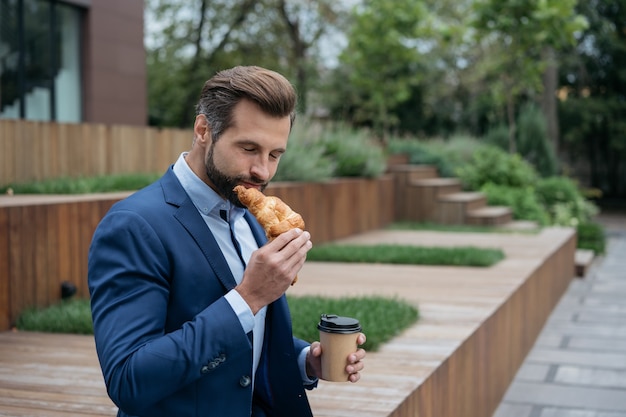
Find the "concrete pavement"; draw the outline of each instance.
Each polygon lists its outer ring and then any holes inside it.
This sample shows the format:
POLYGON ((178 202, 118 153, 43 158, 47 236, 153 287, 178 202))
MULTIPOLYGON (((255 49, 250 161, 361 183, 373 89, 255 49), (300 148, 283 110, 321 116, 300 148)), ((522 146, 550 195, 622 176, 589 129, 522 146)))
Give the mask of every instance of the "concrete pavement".
POLYGON ((597 220, 605 226, 608 237, 607 254, 597 257, 585 277, 574 279, 548 320, 537 341, 521 367, 493 417, 626 417, 626 212, 601 214, 597 220))

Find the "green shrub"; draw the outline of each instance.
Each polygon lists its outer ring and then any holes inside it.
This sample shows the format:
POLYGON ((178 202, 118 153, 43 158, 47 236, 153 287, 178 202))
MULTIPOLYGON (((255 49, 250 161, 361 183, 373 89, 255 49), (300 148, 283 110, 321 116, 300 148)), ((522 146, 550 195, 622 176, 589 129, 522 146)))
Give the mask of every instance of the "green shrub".
POLYGON ((457 175, 467 189, 478 190, 484 185, 490 183, 496 185, 512 187, 527 187, 534 184, 537 179, 537 174, 533 167, 525 161, 517 154, 510 154, 500 149, 493 146, 488 146, 477 149, 470 162, 458 168, 457 175))
POLYGON ((281 157, 277 172, 274 177, 273 181, 323 181, 333 177, 335 169, 332 159, 326 155, 326 149, 320 138, 322 133, 320 126, 312 124, 305 120, 303 121, 298 120, 291 133, 286 152, 281 157))
POLYGON ((325 127, 321 138, 321 142, 325 148, 325 155, 332 160, 335 168, 334 177, 355 177, 374 178, 380 176, 386 170, 386 157, 382 147, 369 135, 367 131, 362 129, 356 130, 343 125, 325 127))
POLYGON ((510 207, 513 213, 513 219, 534 221, 541 225, 548 225, 550 220, 547 211, 539 202, 533 188, 529 186, 523 187, 516 187, 487 183, 480 190, 485 193, 489 205, 502 205, 510 207))
POLYGON ((305 120, 295 124, 289 140, 287 151, 282 157, 275 177, 272 181, 321 181, 334 177, 359 177, 372 178, 380 176, 386 170, 386 158, 382 147, 371 138, 366 130, 357 130, 344 125, 326 125, 316 124, 305 120))
POLYGON ((80 194, 100 192, 129 191, 137 190, 146 186, 158 179, 163 173, 153 173, 149 174, 139 173, 133 173, 129 174, 120 174, 91 177, 82 177, 74 178, 64 177, 18 184, 16 183, 0 188, 0 193, 6 193, 7 189, 11 188, 15 194, 80 194))
POLYGON ((541 179, 537 182, 535 189, 539 202, 545 207, 550 216, 550 224, 575 227, 582 222, 589 222, 593 216, 598 213, 597 207, 590 201, 585 198, 578 186, 574 181, 566 177, 561 176, 541 179))
POLYGON ((439 139, 422 140, 402 138, 393 138, 389 140, 387 148, 389 152, 393 154, 401 153, 409 155, 409 163, 414 164, 435 165, 440 176, 445 177, 450 177, 455 176, 455 168, 464 164, 470 162, 473 154, 478 148, 485 146, 473 137, 462 135, 456 135, 447 140, 439 139))
POLYGON ((581 222, 577 227, 577 247, 581 249, 587 249, 592 250, 597 254, 601 254, 605 253, 606 247, 606 238, 604 230, 600 224, 593 222, 581 222))

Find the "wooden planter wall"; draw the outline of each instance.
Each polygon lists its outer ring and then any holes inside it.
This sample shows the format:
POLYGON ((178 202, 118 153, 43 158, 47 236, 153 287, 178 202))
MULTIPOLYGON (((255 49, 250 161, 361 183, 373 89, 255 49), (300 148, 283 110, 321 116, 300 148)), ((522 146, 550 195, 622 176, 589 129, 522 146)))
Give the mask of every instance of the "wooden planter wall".
POLYGON ((90 177, 109 174, 132 173, 162 173, 168 165, 175 161, 180 153, 190 148, 193 137, 192 130, 170 129, 117 125, 91 124, 77 124, 0 119, 0 186, 61 177, 90 177))
MULTIPOLYGON (((0 331, 9 329, 23 310, 29 307, 44 307, 60 300, 61 282, 68 281, 76 285, 78 296, 87 297, 87 255, 93 232, 101 219, 112 205, 129 193, 117 193, 81 196, 0 196, 0 331)), ((376 180, 358 179, 342 179, 319 183, 276 183, 267 188, 267 194, 279 196, 303 216, 315 244, 321 243, 382 227, 393 221, 393 178, 386 176, 376 180)))
MULTIPOLYGON (((87 252, 95 227, 113 203, 128 194, 106 194, 87 196, 0 196, 0 331, 11 327, 22 310, 28 307, 44 307, 60 299, 60 284, 65 281, 75 283, 79 296, 87 296, 87 252)), ((0 186, 49 178, 91 176, 127 173, 161 173, 183 152, 189 149, 192 139, 192 130, 94 124, 74 124, 17 120, 0 120, 0 186)), ((275 183, 266 192, 279 196, 303 216, 316 244, 381 227, 394 220, 394 182, 389 176, 375 180, 357 179, 334 180, 321 183, 275 183)))

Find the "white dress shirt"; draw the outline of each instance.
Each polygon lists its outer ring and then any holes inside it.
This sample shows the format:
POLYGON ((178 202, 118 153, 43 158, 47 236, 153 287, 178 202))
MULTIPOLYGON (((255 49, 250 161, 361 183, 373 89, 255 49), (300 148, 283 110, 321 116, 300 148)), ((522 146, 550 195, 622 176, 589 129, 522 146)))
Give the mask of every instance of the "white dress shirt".
MULTIPOLYGON (((237 284, 242 281, 245 268, 231 239, 229 224, 220 217, 220 210, 226 210, 228 222, 233 224, 236 238, 240 245, 243 259, 247 265, 253 251, 259 248, 247 222, 243 217, 245 210, 235 206, 220 196, 191 170, 185 159, 187 152, 183 152, 174 164, 173 171, 214 236, 229 266, 237 284)), ((231 290, 225 296, 239 320, 245 333, 253 332, 253 380, 259 363, 263 344, 266 312, 267 308, 265 306, 254 315, 248 305, 236 290, 231 290)), ((303 383, 310 383, 315 382, 306 375, 305 359, 309 348, 305 348, 300 354, 298 360, 300 366, 303 383)))

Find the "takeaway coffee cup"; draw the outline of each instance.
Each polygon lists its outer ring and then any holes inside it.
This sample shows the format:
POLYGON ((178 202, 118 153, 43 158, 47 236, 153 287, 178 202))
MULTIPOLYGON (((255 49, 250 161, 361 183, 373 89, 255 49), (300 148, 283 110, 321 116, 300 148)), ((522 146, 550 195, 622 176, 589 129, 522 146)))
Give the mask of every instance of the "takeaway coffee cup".
POLYGON ((322 314, 318 326, 322 351, 321 359, 322 367, 322 379, 329 381, 342 382, 348 381, 349 374, 346 372, 347 360, 348 356, 357 350, 357 341, 358 335, 361 330, 361 325, 357 319, 329 314, 322 314))

